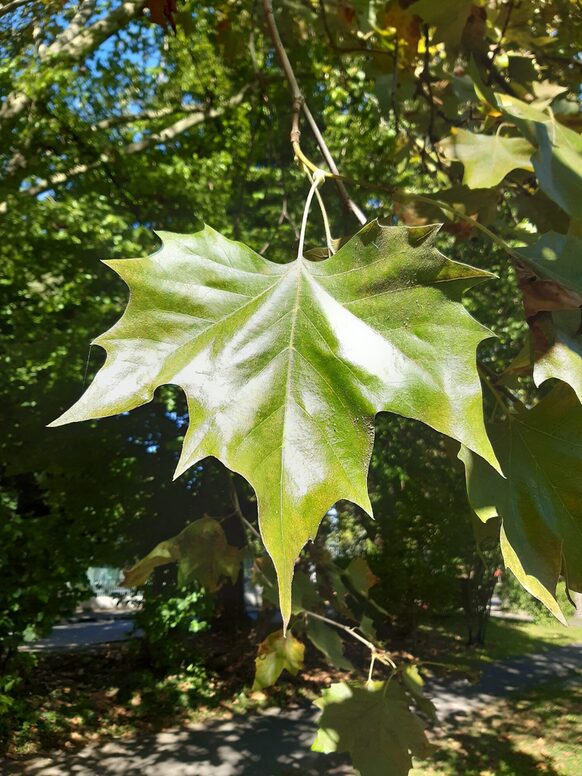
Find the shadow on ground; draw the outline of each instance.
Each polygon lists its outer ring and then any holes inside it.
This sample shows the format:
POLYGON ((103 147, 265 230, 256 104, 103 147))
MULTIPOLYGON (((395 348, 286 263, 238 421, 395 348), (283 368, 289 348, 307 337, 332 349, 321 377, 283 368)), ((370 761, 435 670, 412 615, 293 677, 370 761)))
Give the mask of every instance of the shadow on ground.
POLYGON ((106 776, 117 774, 128 776, 219 776, 289 776, 297 774, 305 776, 342 776, 353 773, 347 758, 313 753, 308 750, 314 738, 314 715, 299 708, 283 712, 274 710, 252 717, 236 717, 227 722, 217 720, 175 731, 166 731, 139 741, 132 739, 87 747, 76 753, 55 753, 49 758, 36 758, 32 761, 9 764, 1 773, 29 776, 106 776))

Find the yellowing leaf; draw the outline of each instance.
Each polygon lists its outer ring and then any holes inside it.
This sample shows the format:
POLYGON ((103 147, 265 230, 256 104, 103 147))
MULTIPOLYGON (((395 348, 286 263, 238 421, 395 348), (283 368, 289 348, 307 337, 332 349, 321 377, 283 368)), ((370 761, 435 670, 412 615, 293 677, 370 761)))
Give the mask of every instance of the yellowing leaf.
POLYGON ((532 410, 523 409, 511 415, 507 423, 493 425, 491 435, 507 479, 503 479, 485 463, 464 448, 459 455, 465 464, 469 499, 477 515, 484 521, 496 516, 502 517, 501 548, 506 565, 529 592, 543 602, 559 620, 565 621, 554 594, 559 577, 563 573, 571 590, 582 591, 582 407, 571 388, 561 385, 554 389, 532 410))
POLYGON ((179 577, 180 582, 187 583, 194 578, 210 592, 214 592, 223 578, 228 577, 235 583, 239 573, 241 562, 241 554, 238 549, 228 544, 223 530, 219 522, 212 518, 206 517, 191 523, 178 535, 157 545, 149 554, 130 569, 124 572, 123 584, 129 587, 143 585, 155 567, 178 561, 179 577))
POLYGON ((190 422, 175 476, 207 456, 214 456, 250 481, 257 494, 261 534, 277 571, 283 620, 287 623, 291 610, 291 586, 295 560, 307 540, 314 537, 322 517, 337 500, 349 499, 371 514, 366 475, 374 438, 374 415, 387 410, 427 423, 497 465, 483 422, 481 389, 475 363, 476 346, 491 334, 468 314, 460 302, 463 291, 491 275, 445 258, 435 247, 437 227, 393 227, 371 222, 327 260, 312 263, 303 257, 287 265, 272 264, 241 243, 232 242, 208 227, 194 235, 163 234, 163 250, 147 258, 106 262, 125 280, 131 290, 128 306, 120 321, 94 342, 107 350, 107 361, 81 399, 51 426, 126 412, 151 400, 158 386, 170 383, 180 386, 187 396, 190 422))
POLYGON ((412 766, 412 756, 425 757, 431 752, 421 721, 409 708, 411 701, 396 680, 391 680, 386 687, 385 682, 372 682, 365 689, 338 682, 322 692, 322 697, 314 703, 323 710, 319 723, 317 736, 312 747, 314 751, 327 753, 338 752, 349 752, 354 766, 362 776, 406 776, 412 766))
POLYGON ((461 162, 464 166, 463 184, 472 189, 495 187, 510 172, 515 169, 523 169, 534 172, 530 158, 535 149, 530 143, 522 138, 505 137, 498 134, 494 135, 477 134, 460 128, 454 135, 441 141, 440 148, 449 159, 461 162))
POLYGON ((360 557, 352 559, 344 573, 347 577, 357 592, 366 597, 371 587, 377 584, 379 579, 371 570, 368 564, 364 558, 360 557))
POLYGON ((401 6, 398 0, 393 0, 386 7, 384 12, 378 19, 378 24, 381 24, 382 28, 390 28, 395 30, 397 38, 406 44, 407 49, 406 56, 410 60, 416 53, 421 34, 419 20, 417 16, 409 10, 401 6))
POLYGON ((294 676, 303 667, 305 646, 290 633, 285 634, 280 630, 269 635, 258 647, 258 654, 255 660, 256 671, 252 691, 259 690, 274 684, 285 669, 294 676))

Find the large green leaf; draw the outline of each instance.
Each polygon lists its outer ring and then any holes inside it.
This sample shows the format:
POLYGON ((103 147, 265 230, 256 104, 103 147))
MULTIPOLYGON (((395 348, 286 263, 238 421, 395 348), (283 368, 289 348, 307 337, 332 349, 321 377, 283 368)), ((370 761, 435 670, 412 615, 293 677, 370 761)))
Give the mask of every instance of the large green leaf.
POLYGON ((228 544, 223 528, 215 518, 205 517, 190 524, 178 535, 160 543, 146 556, 131 568, 124 572, 123 584, 130 587, 143 585, 156 567, 177 561, 179 582, 185 584, 195 579, 210 592, 216 591, 223 578, 230 578, 234 583, 239 575, 242 557, 240 550, 228 544))
POLYGON ((322 692, 322 697, 314 703, 323 710, 319 723, 318 732, 312 750, 326 753, 349 752, 353 763, 362 776, 406 776, 412 766, 412 756, 425 757, 430 753, 430 746, 426 738, 421 720, 410 710, 410 699, 395 679, 388 683, 380 682, 369 683, 366 689, 338 682, 322 692))
POLYGON ((466 449, 461 449, 460 456, 466 465, 467 485, 470 502, 477 515, 484 521, 497 516, 501 517, 501 548, 505 562, 524 587, 546 605, 557 618, 565 621, 554 594, 559 577, 563 572, 571 589, 582 592, 582 407, 574 392, 564 384, 554 389, 532 410, 523 409, 510 416, 507 423, 493 425, 490 433, 507 479, 500 477, 490 466, 466 449))
POLYGON ((120 321, 95 341, 108 352, 105 364, 81 399, 51 425, 56 425, 125 412, 150 401, 157 387, 170 382, 180 386, 187 396, 190 420, 176 476, 207 456, 214 456, 250 481, 257 494, 261 532, 277 571, 284 623, 291 611, 291 584, 295 560, 307 540, 314 537, 323 515, 339 499, 349 499, 371 514, 366 478, 373 442, 375 413, 386 410, 419 420, 456 439, 497 466, 483 423, 481 391, 475 364, 475 347, 490 333, 470 316, 460 302, 462 291, 489 276, 486 272, 448 260, 435 247, 437 227, 388 227, 372 221, 331 258, 317 263, 302 258, 284 266, 271 263, 241 243, 230 241, 208 227, 194 235, 163 234, 163 250, 147 258, 105 262, 125 280, 131 290, 128 306, 120 321))
POLYGON ((534 169, 541 189, 567 213, 573 218, 578 219, 582 218, 582 138, 578 133, 556 121, 553 114, 543 112, 513 97, 503 94, 496 94, 498 104, 515 123, 526 138, 538 147, 532 158, 534 169))
POLYGON ((499 134, 491 135, 478 134, 462 129, 456 129, 453 135, 439 142, 440 148, 449 159, 461 162, 464 166, 463 183, 471 189, 486 189, 498 185, 508 173, 517 168, 534 172, 530 159, 535 149, 528 141, 522 138, 506 137, 499 134))

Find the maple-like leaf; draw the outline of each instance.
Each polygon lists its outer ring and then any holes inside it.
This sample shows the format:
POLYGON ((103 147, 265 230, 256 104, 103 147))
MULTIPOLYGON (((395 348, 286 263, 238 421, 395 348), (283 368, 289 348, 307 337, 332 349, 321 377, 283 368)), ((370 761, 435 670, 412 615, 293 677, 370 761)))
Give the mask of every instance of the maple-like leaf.
POLYGON ((410 699, 395 679, 387 684, 383 682, 371 682, 364 688, 341 683, 337 683, 326 689, 315 703, 323 712, 319 721, 317 737, 311 748, 315 751, 327 753, 338 752, 349 752, 354 766, 362 776, 406 776, 412 766, 412 755, 425 758, 430 752, 431 748, 426 738, 422 722, 410 709, 410 699))
POLYGON ((505 137, 498 134, 492 135, 477 134, 463 129, 456 129, 455 134, 440 141, 439 147, 448 159, 461 162, 464 167, 463 183, 471 189, 491 188, 499 184, 508 173, 517 168, 534 172, 530 158, 536 149, 526 140, 519 137, 505 137))
POLYGON ((582 220, 582 136, 575 131, 566 127, 556 120, 552 112, 541 111, 524 102, 506 94, 496 93, 495 97, 500 107, 518 127, 524 136, 538 148, 532 158, 533 166, 540 188, 567 213, 574 219, 582 220))
POLYGON ((337 630, 319 619, 309 616, 305 626, 305 633, 314 646, 326 657, 332 667, 342 670, 352 670, 353 666, 343 653, 343 642, 337 630))
POLYGON ((550 378, 557 378, 571 385, 582 402, 582 341, 581 334, 582 281, 579 268, 582 257, 582 240, 572 235, 546 233, 532 246, 517 251, 526 266, 518 266, 518 283, 523 296, 525 312, 531 335, 530 359, 533 363, 533 376, 537 387, 550 378))
POLYGON ((460 303, 462 292, 490 274, 446 258, 435 247, 437 227, 391 227, 372 221, 327 260, 313 263, 302 257, 287 265, 271 263, 243 244, 231 241, 208 227, 193 235, 162 234, 163 250, 147 258, 105 262, 123 278, 131 290, 128 306, 120 321, 94 341, 107 351, 107 361, 81 399, 51 426, 126 412, 151 400, 157 387, 171 382, 185 390, 190 418, 176 477, 206 456, 214 456, 250 481, 257 494, 261 534, 277 571, 283 620, 287 623, 291 609, 291 585, 295 560, 307 540, 314 537, 323 516, 336 501, 347 498, 371 514, 366 474, 373 446, 375 413, 390 411, 425 422, 498 465, 483 424, 481 390, 475 363, 475 347, 491 333, 475 321, 460 303))
POLYGON ((580 309, 537 314, 529 324, 532 337, 533 373, 534 382, 538 387, 548 379, 555 378, 567 383, 574 389, 580 401, 582 402, 582 321, 580 309))
POLYGON ((130 587, 143 585, 156 567, 177 561, 179 582, 186 584, 195 578, 208 592, 215 592, 224 578, 230 578, 234 583, 239 575, 242 557, 240 550, 228 544, 223 528, 215 518, 205 517, 190 524, 177 536, 159 543, 151 552, 132 567, 124 572, 123 585, 130 587))
POLYGON ((255 677, 252 689, 257 691, 274 684, 285 669, 294 676, 303 666, 305 646, 289 632, 285 636, 281 629, 269 635, 259 646, 257 657, 255 661, 255 677))
POLYGON ((500 541, 505 564, 529 592, 543 602, 558 619, 565 621, 555 596, 558 579, 563 573, 570 589, 582 592, 582 407, 574 392, 565 385, 558 385, 532 410, 523 409, 510 415, 507 423, 493 424, 490 433, 507 479, 502 478, 486 463, 465 449, 459 454, 466 466, 469 500, 477 515, 484 521, 499 516, 502 522, 500 541))
POLYGON ((582 262, 582 239, 574 235, 566 235, 553 232, 547 232, 541 236, 537 242, 526 248, 515 249, 522 261, 537 275, 546 280, 553 281, 582 295, 582 273, 580 269, 582 262))
POLYGON ((473 0, 450 0, 446 2, 435 2, 435 0, 417 0, 410 8, 411 12, 417 15, 427 24, 435 28, 433 35, 433 41, 444 41, 449 49, 456 50, 459 44, 473 6, 473 0))
POLYGON ((356 591, 364 597, 367 597, 370 589, 381 580, 371 570, 367 562, 363 557, 353 558, 345 570, 344 573, 356 591))

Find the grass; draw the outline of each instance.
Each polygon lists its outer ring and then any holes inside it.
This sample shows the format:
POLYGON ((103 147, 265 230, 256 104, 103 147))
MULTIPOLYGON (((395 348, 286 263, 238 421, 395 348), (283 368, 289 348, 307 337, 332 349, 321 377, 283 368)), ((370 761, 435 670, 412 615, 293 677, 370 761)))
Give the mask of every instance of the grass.
MULTIPOLYGON (((313 663, 294 679, 287 676, 267 693, 249 693, 254 664, 255 645, 245 637, 234 649, 232 644, 225 646, 223 655, 205 668, 198 667, 174 676, 157 677, 143 665, 132 649, 125 645, 103 651, 41 656, 17 709, 10 710, 19 720, 4 738, 10 755, 20 757, 62 748, 72 748, 101 739, 130 737, 216 716, 251 711, 266 704, 285 706, 290 700, 308 703, 329 683, 339 678, 336 672, 329 672, 321 662, 313 663)), ((540 735, 528 733, 529 719, 538 720, 540 714, 553 718, 547 709, 556 704, 556 716, 568 729, 574 725, 566 720, 568 712, 575 716, 574 724, 580 724, 582 693, 568 688, 564 696, 525 698, 518 715, 515 708, 501 705, 485 718, 465 730, 439 752, 445 770, 422 770, 417 773, 438 774, 459 773, 484 776, 530 773, 526 770, 486 770, 486 742, 495 749, 494 757, 533 758, 535 754, 520 754, 519 747, 550 748, 554 759, 568 761, 568 746, 557 735, 542 745, 533 744, 545 735, 540 725, 540 735), (473 752, 480 764, 475 766, 467 753, 473 752), (571 709, 564 708, 563 697, 571 700, 571 709), (553 751, 562 744, 567 748, 560 754, 553 751)), ((478 678, 478 669, 488 662, 544 651, 552 647, 582 641, 582 627, 565 628, 557 623, 518 623, 498 620, 490 621, 487 634, 488 646, 482 649, 467 648, 462 619, 440 619, 421 625, 414 642, 406 646, 406 650, 426 661, 440 663, 448 670, 468 672, 478 678)), ((534 771, 582 775, 582 764, 578 756, 577 771, 534 771)), ((2 718, 0 714, 0 740, 2 736, 2 718)))
POLYGON ((488 623, 486 637, 486 646, 482 648, 466 647, 466 633, 463 621, 454 617, 433 620, 420 625, 416 644, 410 647, 411 651, 429 661, 433 660, 441 663, 449 668, 464 671, 473 671, 488 663, 535 653, 542 653, 556 646, 564 646, 574 643, 582 643, 582 626, 578 625, 564 626, 556 621, 538 623, 530 622, 516 622, 492 618, 488 623))
POLYGON ((531 776, 580 776, 582 771, 582 686, 579 680, 577 683, 549 684, 530 692, 512 695, 508 700, 498 703, 467 720, 457 720, 453 729, 449 731, 451 735, 435 741, 436 750, 430 762, 417 763, 409 776, 531 776))

